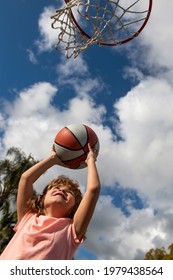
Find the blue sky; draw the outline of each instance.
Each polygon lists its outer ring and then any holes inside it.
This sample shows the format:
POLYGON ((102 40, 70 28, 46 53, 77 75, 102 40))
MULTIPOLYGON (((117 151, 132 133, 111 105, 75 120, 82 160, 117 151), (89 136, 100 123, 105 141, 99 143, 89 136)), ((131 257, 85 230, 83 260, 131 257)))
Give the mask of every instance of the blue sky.
MULTIPOLYGON (((55 51, 54 47, 57 35, 56 31, 52 29, 50 17, 63 2, 55 1, 2 0, 0 14, 0 31, 1 35, 0 54, 0 145, 0 159, 4 158, 9 147, 14 146, 19 147, 27 154, 31 154, 37 159, 41 159, 49 153, 55 135, 59 129, 71 123, 84 123, 92 127, 99 136, 100 144, 100 154, 97 162, 102 184, 102 192, 91 224, 88 230, 87 239, 75 255, 76 259, 143 259, 146 252, 153 247, 169 246, 172 242, 172 202, 173 190, 172 186, 173 178, 172 168, 173 140, 173 85, 172 81, 173 65, 172 50, 173 38, 171 30, 172 18, 171 13, 173 6, 170 0, 165 7, 162 0, 153 1, 154 3, 151 17, 146 27, 139 37, 127 44, 117 47, 100 47, 93 45, 75 59, 71 58, 67 60, 64 54, 55 51)), ((86 177, 86 170, 65 170, 60 167, 56 167, 46 173, 36 184, 37 191, 41 191, 43 187, 59 173, 65 173, 74 178, 78 179, 84 192, 86 177)))

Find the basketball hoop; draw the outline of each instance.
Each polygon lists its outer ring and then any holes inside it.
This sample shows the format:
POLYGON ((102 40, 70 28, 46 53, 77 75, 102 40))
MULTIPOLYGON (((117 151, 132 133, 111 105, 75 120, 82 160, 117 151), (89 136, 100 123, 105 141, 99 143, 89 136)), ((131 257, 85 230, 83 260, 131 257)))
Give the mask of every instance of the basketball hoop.
POLYGON ((52 28, 57 29, 58 31, 58 37, 56 46, 56 50, 61 51, 65 51, 67 59, 73 56, 75 58, 83 51, 93 44, 108 46, 114 46, 126 43, 138 36, 144 28, 150 16, 152 7, 152 0, 65 0, 66 5, 56 11, 55 15, 51 16, 52 21, 52 28))

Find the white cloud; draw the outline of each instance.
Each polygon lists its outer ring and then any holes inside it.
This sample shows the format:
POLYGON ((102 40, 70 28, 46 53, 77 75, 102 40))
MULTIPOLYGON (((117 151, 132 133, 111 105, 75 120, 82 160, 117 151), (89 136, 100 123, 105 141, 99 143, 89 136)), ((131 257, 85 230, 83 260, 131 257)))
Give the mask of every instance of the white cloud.
POLYGON ((0 131, 4 129, 5 127, 5 119, 2 113, 0 111, 0 131))
POLYGON ((27 49, 27 54, 30 62, 34 64, 37 64, 38 63, 37 58, 33 51, 29 49, 27 49))
MULTIPOLYGON (((102 178, 103 182, 109 184, 113 185, 116 181, 122 185, 130 187, 132 186, 147 196, 154 198, 159 192, 163 193, 163 190, 168 189, 173 196, 172 187, 173 177, 172 170, 173 160, 172 156, 173 152, 173 121, 172 117, 173 107, 173 87, 164 80, 160 80, 156 78, 148 78, 148 79, 141 81, 141 83, 130 91, 126 96, 121 98, 115 104, 116 113, 119 119, 118 128, 116 123, 116 128, 119 135, 123 140, 115 143, 111 138, 111 133, 108 137, 108 130, 106 130, 106 135, 104 135, 103 146, 102 162, 107 162, 107 172, 102 178)), ((104 167, 101 165, 101 173, 104 173, 104 167)), ((171 200, 169 205, 171 208, 171 200)))
POLYGON ((68 60, 63 56, 60 64, 57 65, 57 72, 60 77, 59 78, 59 82, 61 82, 61 80, 65 80, 70 78, 76 76, 83 76, 83 77, 89 73, 88 65, 87 64, 82 57, 83 56, 78 56, 75 60, 75 62, 74 63, 74 59, 68 59, 68 60))
MULTIPOLYGON (((94 107, 93 101, 95 96, 102 91, 105 86, 104 82, 99 78, 97 77, 91 77, 91 76, 88 65, 81 55, 75 59, 75 63, 73 59, 68 60, 63 56, 61 60, 61 63, 57 65, 58 84, 61 86, 70 86, 74 91, 77 95, 78 97, 90 99, 90 101, 93 105, 94 107)), ((97 120, 97 113, 95 116, 96 122, 97 120)), ((104 106, 102 106, 102 110, 104 111, 104 106)), ((97 106, 97 104, 94 105, 97 106)))
POLYGON ((56 43, 57 39, 57 35, 58 37, 56 30, 53 30, 51 26, 52 21, 50 17, 55 13, 55 8, 51 6, 47 7, 45 7, 43 11, 40 15, 38 23, 39 27, 40 37, 36 42, 37 47, 40 52, 48 51, 52 50, 52 49, 56 43))
POLYGON ((31 153, 37 157, 41 156, 42 150, 44 154, 48 147, 45 143, 51 140, 51 135, 47 132, 48 130, 52 131, 53 129, 51 126, 51 115, 53 111, 54 113, 54 108, 48 105, 52 102, 51 101, 57 90, 55 87, 46 82, 36 84, 25 90, 21 91, 13 103, 6 103, 5 109, 5 114, 9 116, 6 120, 6 124, 3 137, 4 151, 13 146, 19 147, 28 154, 31 153), (41 140, 44 139, 44 141, 41 140))
POLYGON ((94 217, 89 228, 86 244, 84 244, 84 247, 97 255, 99 259, 143 259, 147 251, 154 247, 159 247, 165 245, 166 248, 172 241, 172 233, 171 226, 168 230, 166 221, 168 217, 164 217, 163 212, 158 216, 155 215, 152 208, 147 208, 142 210, 138 210, 132 209, 131 216, 127 218, 122 212, 111 203, 111 196, 101 196, 98 204, 96 210, 94 217))
POLYGON ((143 44, 149 47, 149 52, 145 57, 145 61, 146 61, 148 65, 156 65, 156 64, 161 67, 169 67, 169 68, 173 66, 172 47, 173 43, 172 28, 171 29, 172 23, 172 17, 173 3, 171 0, 169 3, 165 4, 165 2, 161 0, 156 0, 158 1, 153 1, 153 7, 151 17, 148 23, 148 24, 144 30, 143 35, 139 39, 139 43, 143 44))
POLYGON ((40 82, 21 91, 16 99, 12 105, 12 109, 11 114, 13 114, 16 119, 18 116, 30 116, 34 113, 38 113, 45 110, 45 114, 47 114, 47 108, 51 101, 57 90, 55 87, 50 84, 46 82, 40 82))

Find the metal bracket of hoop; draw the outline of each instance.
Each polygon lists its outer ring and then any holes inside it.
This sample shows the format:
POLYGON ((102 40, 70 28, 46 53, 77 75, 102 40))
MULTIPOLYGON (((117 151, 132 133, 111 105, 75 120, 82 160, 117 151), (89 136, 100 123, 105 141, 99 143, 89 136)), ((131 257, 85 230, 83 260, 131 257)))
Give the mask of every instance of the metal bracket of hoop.
POLYGON ((53 19, 52 28, 58 30, 58 36, 55 48, 59 51, 65 51, 67 58, 76 57, 83 51, 93 44, 112 46, 123 44, 137 37, 144 28, 150 16, 152 7, 152 0, 65 0, 66 4, 61 8, 50 18, 53 19))

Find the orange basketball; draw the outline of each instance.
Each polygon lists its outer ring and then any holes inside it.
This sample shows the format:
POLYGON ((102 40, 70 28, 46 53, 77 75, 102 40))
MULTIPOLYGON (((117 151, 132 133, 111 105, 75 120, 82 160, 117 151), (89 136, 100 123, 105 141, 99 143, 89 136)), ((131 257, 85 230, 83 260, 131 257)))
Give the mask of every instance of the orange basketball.
POLYGON ((57 134, 54 140, 54 142, 55 150, 59 158, 67 165, 72 169, 81 169, 86 167, 85 160, 89 151, 88 148, 88 143, 90 143, 92 149, 94 146, 99 152, 99 141, 97 136, 95 132, 89 127, 83 124, 71 124, 61 129, 57 134))

